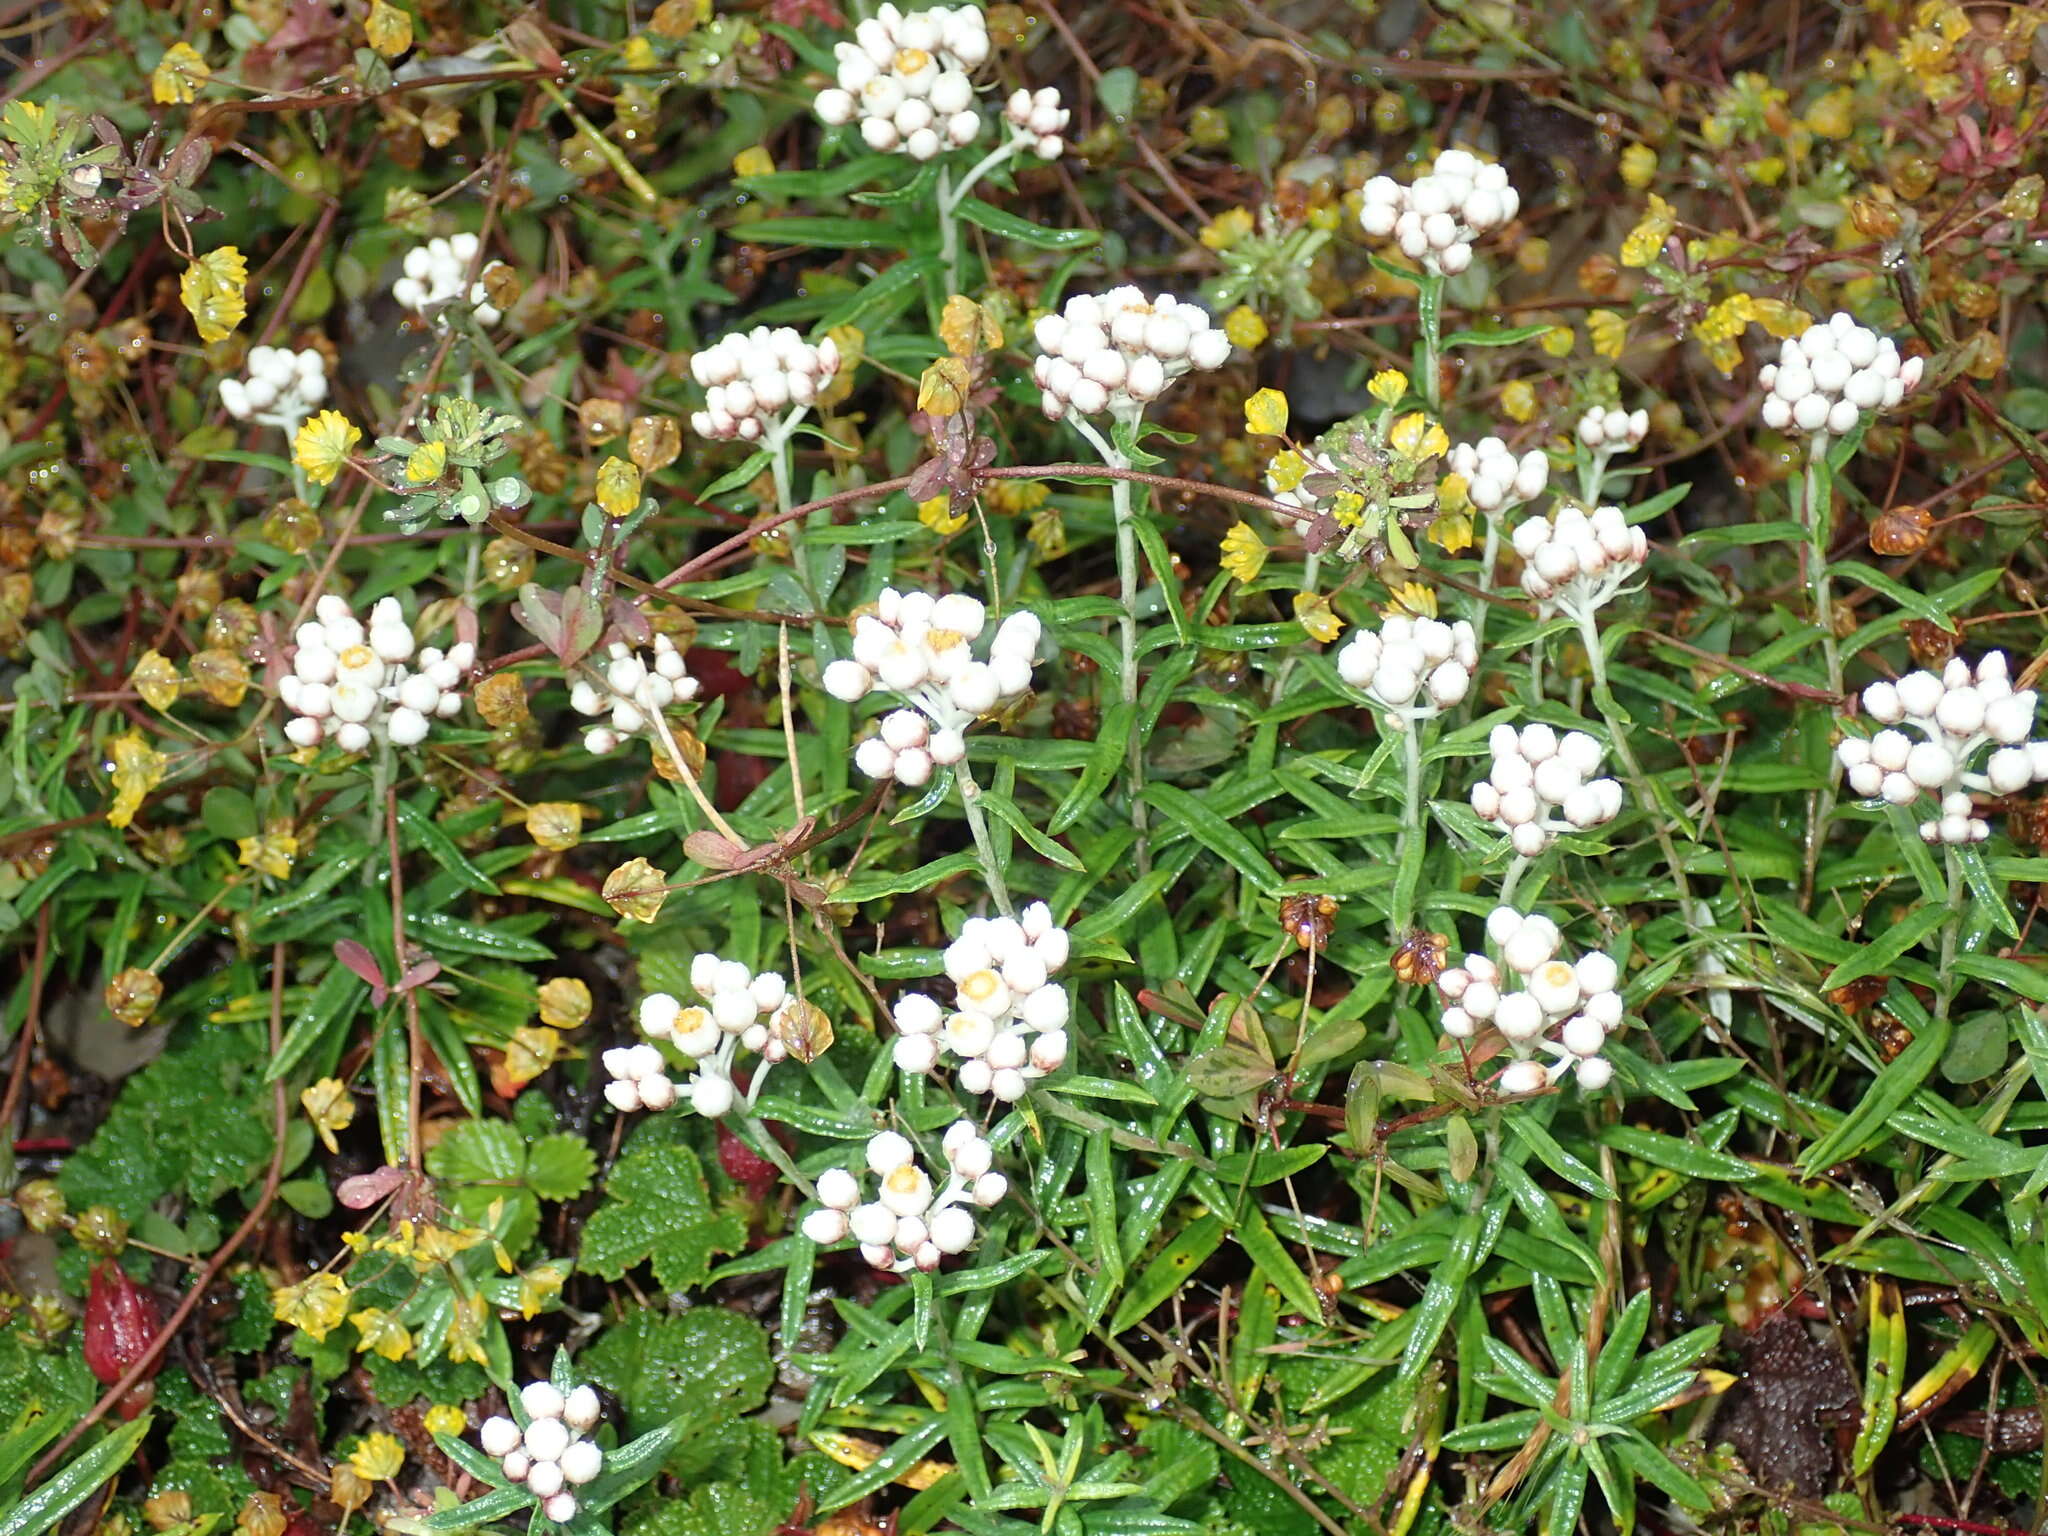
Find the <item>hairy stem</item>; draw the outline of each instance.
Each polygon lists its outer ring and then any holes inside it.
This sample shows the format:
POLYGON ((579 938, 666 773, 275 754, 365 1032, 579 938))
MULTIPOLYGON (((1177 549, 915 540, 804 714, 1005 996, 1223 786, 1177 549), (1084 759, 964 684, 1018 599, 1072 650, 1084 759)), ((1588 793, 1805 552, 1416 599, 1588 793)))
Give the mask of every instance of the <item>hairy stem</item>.
POLYGON ((964 757, 954 768, 962 806, 990 892, 1000 912, 1005 916, 1014 916, 1014 910, 980 803, 981 790, 964 757))
POLYGON ((1622 714, 1609 689, 1605 660, 1594 609, 1581 609, 1574 614, 1586 652, 1593 682, 1593 700, 1607 726, 1616 756, 1623 766, 1633 797, 1643 813, 1664 856, 1678 895, 1690 911, 1691 893, 1682 862, 1663 818, 1663 809, 1635 755, 1630 740, 1630 723, 1622 714))

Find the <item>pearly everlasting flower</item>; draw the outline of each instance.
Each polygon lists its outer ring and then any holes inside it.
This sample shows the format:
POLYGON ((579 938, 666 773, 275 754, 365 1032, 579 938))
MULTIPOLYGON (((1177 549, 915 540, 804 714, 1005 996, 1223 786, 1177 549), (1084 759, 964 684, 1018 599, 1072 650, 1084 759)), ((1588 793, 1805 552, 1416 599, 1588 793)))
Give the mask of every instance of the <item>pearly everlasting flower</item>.
POLYGON ((808 1061, 814 1050, 813 1007, 789 989, 786 979, 777 972, 753 973, 746 965, 706 952, 694 956, 689 983, 702 1002, 688 1006, 667 992, 645 996, 638 1009, 639 1030, 650 1040, 666 1044, 691 1061, 696 1071, 681 1085, 668 1076, 667 1060, 654 1043, 606 1050, 601 1061, 610 1079, 604 1091, 607 1101, 624 1114, 638 1109, 663 1110, 682 1097, 699 1114, 715 1119, 729 1112, 743 1097, 734 1082, 734 1064, 740 1049, 757 1053, 762 1060, 744 1097, 748 1103, 758 1094, 769 1068, 793 1055, 808 1061))
POLYGON ((1012 93, 1007 102, 1004 115, 1015 139, 1028 145, 1041 160, 1056 160, 1064 150, 1063 134, 1070 120, 1071 111, 1061 105, 1061 95, 1056 87, 1044 87, 1035 92, 1020 88, 1012 93))
POLYGON ((599 756, 613 751, 626 738, 653 730, 654 719, 674 703, 696 698, 700 682, 687 675, 684 656, 667 635, 655 635, 651 662, 621 642, 610 645, 603 686, 581 677, 571 685, 571 705, 578 713, 588 716, 610 714, 610 724, 591 726, 584 735, 585 749, 599 756))
MULTIPOLYGON (((393 297, 404 307, 424 316, 443 309, 465 293, 465 278, 481 247, 477 236, 468 232, 446 238, 436 237, 408 251, 402 260, 403 275, 393 284, 393 297)), ((479 324, 491 327, 502 317, 500 311, 488 301, 481 276, 467 287, 468 301, 479 324)), ((486 266, 485 271, 502 264, 493 261, 486 266)))
POLYGON ((1526 502, 1542 494, 1549 481, 1549 457, 1540 449, 1531 449, 1517 457, 1501 438, 1489 435, 1475 444, 1455 444, 1446 459, 1449 469, 1467 478, 1469 500, 1480 512, 1491 513, 1526 502))
POLYGON ((1582 509, 1570 504, 1559 507, 1552 518, 1534 517, 1517 526, 1511 538, 1523 562, 1522 589, 1537 600, 1541 614, 1562 612, 1581 621, 1609 601, 1638 573, 1648 556, 1647 538, 1640 528, 1632 528, 1619 508, 1604 505, 1589 515, 1582 509))
POLYGON ((887 2, 856 27, 854 39, 835 45, 836 84, 818 93, 813 108, 820 119, 833 127, 858 122, 861 136, 870 149, 884 153, 900 151, 922 162, 945 150, 970 144, 982 131, 971 76, 988 59, 991 49, 984 14, 973 6, 937 7, 905 13, 887 2))
POLYGON ((1631 413, 1620 408, 1594 406, 1579 419, 1576 430, 1580 442, 1596 452, 1612 453, 1638 448, 1648 433, 1649 417, 1647 410, 1640 408, 1631 413))
POLYGON ((1191 370, 1214 370, 1228 361, 1233 347, 1200 306, 1165 295, 1150 300, 1135 286, 1124 285, 1101 295, 1075 295, 1060 311, 1039 317, 1033 334, 1041 355, 1033 366, 1045 417, 1057 421, 1071 412, 1085 417, 1108 411, 1124 420, 1136 420, 1171 382, 1191 370))
POLYGON ((253 346, 247 357, 247 377, 223 379, 219 386, 220 401, 231 417, 279 427, 291 434, 328 395, 328 384, 325 356, 311 347, 296 353, 287 348, 253 346))
POLYGON ((935 767, 961 763, 966 753, 965 731, 979 719, 996 712, 1030 691, 1033 657, 1043 634, 1039 619, 1026 609, 1010 614, 992 636, 986 661, 974 659, 973 644, 986 626, 986 609, 976 598, 958 593, 942 596, 884 588, 871 609, 854 616, 851 657, 830 662, 821 678, 827 691, 844 702, 855 704, 877 690, 893 694, 905 705, 882 717, 878 733, 861 742, 855 753, 855 766, 872 779, 890 778, 912 788, 928 782, 935 767))
POLYGON ((1399 616, 1386 619, 1379 630, 1357 629, 1337 657, 1338 673, 1347 684, 1364 692, 1380 711, 1387 728, 1398 731, 1457 705, 1467 693, 1477 661, 1476 640, 1470 623, 1461 619, 1449 624, 1430 618, 1414 619, 1399 616))
POLYGON ((1501 1093, 1522 1095, 1553 1084, 1575 1069, 1582 1088, 1598 1091, 1612 1079, 1613 1066, 1601 1053, 1607 1039, 1624 1023, 1618 966, 1605 952, 1589 951, 1573 964, 1558 958, 1562 935, 1551 919, 1501 906, 1487 920, 1488 937, 1500 955, 1499 964, 1484 954, 1471 954, 1439 974, 1436 985, 1444 1004, 1440 1027, 1453 1038, 1465 1042, 1492 1028, 1513 1059, 1497 1081, 1501 1093))
POLYGON ((595 1480, 603 1469, 604 1453, 596 1441, 588 1437, 602 1418, 601 1404, 594 1387, 580 1384, 565 1393, 548 1381, 534 1381, 520 1390, 516 1411, 525 1422, 501 1415, 489 1417, 479 1428, 480 1447, 497 1462, 509 1483, 522 1486, 539 1501, 545 1518, 558 1524, 574 1519, 579 1506, 574 1490, 595 1480))
POLYGON ((1846 737, 1837 746, 1837 757, 1855 794, 1902 806, 1914 805, 1924 793, 1937 797, 1939 815, 1920 824, 1920 835, 1930 843, 1958 845, 1985 839, 1990 826, 1976 811, 1970 792, 2012 795, 2048 778, 2048 740, 2031 740, 2039 697, 2033 689, 2014 690, 2003 652, 1986 652, 1974 669, 1960 658, 1952 658, 1941 675, 1925 670, 1870 685, 1863 694, 1865 713, 1885 727, 1870 738, 1846 737), (1970 762, 1986 746, 1993 748, 1980 771, 1971 771, 1970 762), (1903 725, 1919 735, 1918 742, 1898 727, 1903 725))
POLYGON ((874 1200, 864 1202, 862 1176, 844 1166, 827 1169, 816 1181, 820 1204, 803 1219, 802 1232, 814 1242, 825 1246, 852 1236, 860 1245, 863 1257, 875 1268, 898 1273, 936 1270, 946 1256, 967 1252, 978 1236, 975 1208, 993 1207, 1008 1191, 1007 1177, 992 1169, 993 1149, 970 1120, 953 1124, 942 1139, 947 1176, 943 1186, 935 1186, 908 1139, 892 1130, 879 1133, 868 1142, 865 1153, 866 1173, 877 1181, 874 1200))
POLYGON ((1574 730, 1561 736, 1545 723, 1535 722, 1518 731, 1506 724, 1495 726, 1488 739, 1492 760, 1488 778, 1474 785, 1470 798, 1473 811, 1508 835, 1517 854, 1532 859, 1548 849, 1558 833, 1585 830, 1612 820, 1620 812, 1624 789, 1614 778, 1599 777, 1605 750, 1592 735, 1574 730))
POLYGON ((931 1072, 945 1059, 954 1065, 956 1086, 971 1094, 988 1093, 1006 1103, 1022 1098, 1031 1082, 1057 1070, 1067 1058, 1070 1003, 1064 986, 1050 979, 1064 966, 1069 952, 1069 935, 1053 923, 1049 906, 1040 901, 1026 906, 1017 918, 969 918, 944 954, 944 971, 956 990, 951 1014, 927 993, 912 992, 899 999, 891 1012, 898 1031, 892 1054, 899 1069, 915 1076, 931 1072))
POLYGON ((1471 265, 1472 241, 1513 221, 1519 210, 1519 195, 1509 182, 1504 166, 1482 163, 1468 152, 1453 149, 1440 152, 1432 172, 1415 178, 1406 188, 1385 175, 1372 177, 1363 188, 1359 219, 1366 234, 1380 238, 1393 237, 1405 255, 1441 275, 1457 275, 1471 265))
POLYGON ((747 332, 733 332, 691 357, 691 374, 707 391, 706 409, 691 414, 692 431, 712 440, 758 440, 778 428, 785 413, 807 409, 839 370, 841 360, 837 345, 829 336, 813 346, 793 328, 758 326, 747 332))
POLYGON ((279 696, 294 716, 284 726, 285 735, 297 747, 312 747, 331 737, 343 751, 362 752, 379 739, 401 747, 417 746, 427 737, 432 720, 451 717, 460 710, 460 685, 474 661, 474 646, 462 641, 446 652, 431 647, 415 652, 416 636, 395 598, 385 597, 373 607, 367 628, 356 618, 345 599, 329 593, 316 602, 314 620, 297 628, 290 672, 278 681, 279 696))
POLYGON ((1921 379, 1925 362, 1921 357, 1902 360, 1893 341, 1858 324, 1847 313, 1839 312, 1782 343, 1779 360, 1762 368, 1758 380, 1767 393, 1760 411, 1764 424, 1774 430, 1842 436, 1853 430, 1864 412, 1882 412, 1894 409, 1921 379))

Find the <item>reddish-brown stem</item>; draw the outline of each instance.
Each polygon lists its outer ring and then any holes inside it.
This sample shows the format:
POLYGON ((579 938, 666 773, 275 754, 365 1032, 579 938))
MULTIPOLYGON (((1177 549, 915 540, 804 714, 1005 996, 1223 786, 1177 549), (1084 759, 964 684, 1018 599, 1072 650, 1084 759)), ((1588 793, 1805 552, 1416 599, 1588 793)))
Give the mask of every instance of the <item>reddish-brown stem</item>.
POLYGON ((50 906, 47 900, 38 913, 38 921, 30 975, 30 990, 25 1015, 18 1039, 12 1069, 6 1089, 4 1103, 0 1103, 0 1135, 12 1140, 16 1126, 15 1118, 25 1093, 29 1062, 39 1027, 41 1002, 45 978, 50 917, 50 906))

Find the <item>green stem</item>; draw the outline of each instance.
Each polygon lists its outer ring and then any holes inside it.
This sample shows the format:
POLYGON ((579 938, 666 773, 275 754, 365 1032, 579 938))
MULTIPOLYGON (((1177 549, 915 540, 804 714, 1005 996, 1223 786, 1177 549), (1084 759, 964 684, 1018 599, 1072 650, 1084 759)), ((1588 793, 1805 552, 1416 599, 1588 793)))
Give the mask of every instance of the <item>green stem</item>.
POLYGON ((1485 598, 1493 591, 1493 580, 1499 552, 1500 518, 1494 514, 1488 513, 1484 515, 1485 529, 1478 582, 1481 599, 1477 604, 1471 621, 1476 645, 1483 648, 1485 631, 1492 606, 1485 598))
POLYGON ((957 200, 951 188, 949 167, 942 165, 939 172, 936 204, 940 230, 940 256, 945 277, 946 291, 949 295, 959 291, 958 265, 959 253, 959 236, 956 218, 957 200))
POLYGON ((1005 916, 1013 916, 1014 912, 1005 881, 979 800, 981 791, 964 757, 954 768, 962 806, 990 892, 1000 912, 1005 916))
MULTIPOLYGON (((1827 553, 1831 538, 1833 489, 1827 456, 1828 438, 1825 433, 1812 437, 1801 483, 1801 514, 1808 540, 1806 559, 1815 620, 1821 630, 1824 663, 1829 690, 1839 698, 1843 692, 1843 670, 1836 637, 1827 553)), ((1808 828, 1803 888, 1809 903, 1820 854, 1837 801, 1836 781, 1831 773, 1814 794, 1808 828)))
MULTIPOLYGON (((1138 553, 1131 481, 1121 478, 1111 481, 1121 611, 1119 617, 1120 644, 1119 699, 1127 705, 1136 705, 1140 693, 1137 660, 1138 616, 1138 553)), ((1132 825, 1138 834, 1137 857, 1141 874, 1149 868, 1149 851, 1145 837, 1147 822, 1146 806, 1141 797, 1144 783, 1144 767, 1141 734, 1133 721, 1127 752, 1127 774, 1132 825)), ((1069 419, 1095 449, 1107 467, 1120 470, 1130 468, 1127 458, 1079 415, 1070 415, 1069 419)))
POLYGON ((1432 417, 1441 414, 1441 302, 1444 285, 1443 274, 1425 270, 1418 280, 1418 313, 1422 354, 1421 394, 1432 417))
MULTIPOLYGON (((1387 716, 1386 723, 1400 725, 1403 748, 1404 787, 1401 832, 1396 854, 1396 891, 1400 890, 1398 871, 1404 868, 1411 849, 1423 833, 1422 758, 1419 720, 1387 716)), ((1406 936, 1412 924, 1413 913, 1408 902, 1404 901, 1392 911, 1391 938, 1397 946, 1406 936)))
POLYGON ((1623 716, 1609 689, 1605 661, 1594 610, 1584 609, 1574 613, 1591 670, 1593 700, 1607 726, 1616 756, 1622 764, 1633 796, 1649 824, 1667 864, 1680 899, 1690 912, 1691 892, 1676 846, 1664 821, 1663 809, 1632 750, 1629 721, 1623 716))
POLYGON ((1934 1015, 1937 1020, 1945 1020, 1962 979, 1955 976, 1953 966, 1965 909, 1967 888, 1955 846, 1944 844, 1944 869, 1949 895, 1949 915, 1941 931, 1940 960, 1938 974, 1940 980, 1934 1015))

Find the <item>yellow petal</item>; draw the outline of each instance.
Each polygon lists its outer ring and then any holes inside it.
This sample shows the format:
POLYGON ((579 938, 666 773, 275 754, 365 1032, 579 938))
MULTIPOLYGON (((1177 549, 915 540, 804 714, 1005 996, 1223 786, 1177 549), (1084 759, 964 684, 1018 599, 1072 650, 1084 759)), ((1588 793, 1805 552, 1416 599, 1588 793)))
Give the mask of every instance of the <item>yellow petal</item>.
POLYGON ((1286 396, 1279 390, 1268 387, 1257 391, 1244 402, 1244 413, 1247 430, 1256 435, 1281 436, 1286 433, 1289 417, 1289 408, 1286 396))
POLYGON ((1293 595, 1292 604, 1295 617, 1309 637, 1321 643, 1327 644, 1335 640, 1341 632, 1342 624, 1326 597, 1312 592, 1302 591, 1293 595))
POLYGON ((407 51, 413 44, 413 22, 409 14, 384 0, 373 0, 365 25, 366 40, 383 58, 393 58, 407 51))
POLYGON ((129 826, 147 795, 161 782, 168 765, 168 758, 150 747, 139 733, 130 732, 109 743, 114 766, 109 777, 117 793, 107 813, 107 821, 117 829, 129 826))
POLYGON ((158 711, 167 711, 180 693, 181 681, 175 665, 152 648, 139 660, 130 677, 131 684, 145 701, 158 711))
POLYGON ((246 264, 236 246, 221 246, 188 264, 180 283, 181 301, 192 316, 201 341, 208 343, 220 341, 230 335, 246 316, 246 286, 249 279, 246 264))
POLYGON ((365 1436, 350 1455, 349 1466, 361 1477, 370 1481, 388 1481, 396 1476, 404 1461, 403 1447, 396 1437, 379 1430, 365 1436))
POLYGON ((551 851, 564 851, 574 848, 580 841, 580 826, 586 810, 582 805, 571 802, 542 802, 529 807, 526 817, 527 831, 536 844, 551 851))
POLYGON ((180 104, 192 102, 198 89, 210 78, 211 70, 202 55, 188 43, 182 41, 172 44, 164 53, 151 76, 152 100, 160 104, 180 104))
POLYGON ((642 499, 642 478, 640 470, 633 464, 615 457, 608 457, 598 471, 595 490, 597 504, 609 516, 616 519, 627 517, 640 506, 642 499))
POLYGON ((1268 548, 1255 530, 1242 520, 1235 522, 1221 542, 1220 566, 1241 583, 1248 583, 1257 578, 1268 557, 1268 548))

